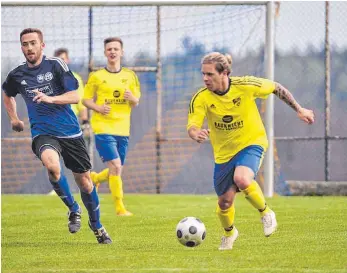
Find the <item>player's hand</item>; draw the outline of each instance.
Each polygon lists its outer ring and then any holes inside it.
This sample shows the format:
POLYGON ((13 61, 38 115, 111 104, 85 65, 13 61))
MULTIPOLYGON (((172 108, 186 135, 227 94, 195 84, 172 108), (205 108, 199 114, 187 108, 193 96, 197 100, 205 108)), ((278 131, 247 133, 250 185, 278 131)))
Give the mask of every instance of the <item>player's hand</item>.
POLYGON ((34 94, 35 92, 35 98, 34 96, 33 101, 39 103, 43 102, 48 103, 53 103, 53 98, 41 92, 37 89, 33 90, 34 94))
POLYGON ((201 143, 208 139, 209 137, 210 130, 208 129, 202 129, 202 131, 201 129, 197 135, 196 134, 195 140, 199 143, 201 143))
POLYGON ((297 114, 299 118, 308 124, 310 124, 314 123, 314 115, 313 111, 308 109, 303 108, 299 109, 299 110, 297 114))
POLYGON ((100 104, 98 111, 100 114, 105 115, 109 114, 111 109, 111 107, 109 105, 105 104, 101 105, 100 104))
POLYGON ((14 120, 16 121, 11 121, 12 130, 17 131, 15 132, 20 132, 24 130, 24 122, 20 120, 14 120))
POLYGON ((126 90, 124 93, 124 99, 125 99, 134 103, 137 103, 138 101, 138 99, 134 96, 130 90, 126 90))

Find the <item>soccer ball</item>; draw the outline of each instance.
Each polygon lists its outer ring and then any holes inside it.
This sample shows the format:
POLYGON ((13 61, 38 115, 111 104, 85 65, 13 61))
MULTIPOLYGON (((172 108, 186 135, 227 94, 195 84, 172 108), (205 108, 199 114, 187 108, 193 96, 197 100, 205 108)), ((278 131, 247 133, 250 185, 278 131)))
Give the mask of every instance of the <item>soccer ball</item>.
POLYGON ((206 229, 204 223, 199 219, 195 217, 187 217, 183 219, 177 224, 176 231, 176 235, 179 242, 183 245, 189 247, 194 247, 200 245, 204 240, 206 236, 206 229))

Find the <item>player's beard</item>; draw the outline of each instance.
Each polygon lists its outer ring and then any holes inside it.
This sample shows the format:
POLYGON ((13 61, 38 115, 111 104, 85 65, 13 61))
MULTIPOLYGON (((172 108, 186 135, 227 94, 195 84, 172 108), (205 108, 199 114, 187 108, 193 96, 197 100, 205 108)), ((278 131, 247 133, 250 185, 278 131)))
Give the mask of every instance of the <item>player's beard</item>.
POLYGON ((33 65, 35 65, 38 61, 40 57, 40 55, 36 53, 33 54, 35 55, 30 55, 30 57, 27 53, 26 58, 27 62, 33 65))

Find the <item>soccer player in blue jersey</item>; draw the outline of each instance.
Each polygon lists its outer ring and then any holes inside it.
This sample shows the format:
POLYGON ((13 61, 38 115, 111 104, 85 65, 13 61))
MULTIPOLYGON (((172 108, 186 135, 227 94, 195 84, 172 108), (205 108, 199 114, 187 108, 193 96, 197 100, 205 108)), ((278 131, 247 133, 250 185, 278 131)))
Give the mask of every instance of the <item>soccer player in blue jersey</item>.
POLYGON ((15 96, 20 93, 26 104, 31 127, 32 141, 32 149, 35 154, 42 162, 48 172, 49 180, 57 194, 68 208, 68 228, 71 233, 76 233, 81 228, 81 208, 74 198, 69 188, 67 180, 62 171, 59 158, 63 158, 65 166, 72 171, 76 182, 80 189, 81 197, 89 215, 89 225, 100 244, 108 244, 113 242, 100 221, 100 212, 98 195, 90 177, 91 163, 77 118, 69 105, 79 103, 78 88, 78 83, 66 64, 60 58, 48 58, 43 54, 44 44, 41 30, 33 28, 26 28, 20 34, 21 49, 27 61, 10 71, 5 81, 2 85, 4 102, 13 130, 18 132, 23 131, 24 123, 17 116, 15 96))
POLYGON ((259 211, 263 225, 264 236, 269 236, 277 229, 277 223, 275 214, 269 207, 258 184, 254 179, 260 167, 268 143, 266 133, 255 102, 256 98, 266 99, 272 93, 292 108, 297 114, 298 118, 309 124, 314 123, 314 114, 312 110, 301 107, 290 92, 280 84, 269 80, 250 76, 240 77, 230 76, 232 59, 230 55, 224 55, 218 52, 213 52, 203 57, 201 70, 205 87, 199 90, 192 98, 190 103, 187 128, 189 136, 199 144, 209 138, 213 149, 215 162, 214 175, 214 186, 218 197, 217 214, 224 230, 224 234, 220 245, 219 250, 230 250, 238 236, 238 231, 234 225, 235 210, 234 203, 235 196, 238 191, 242 191, 252 206, 259 211), (208 123, 208 129, 202 128, 205 117, 208 123))
MULTIPOLYGON (((72 72, 73 76, 77 79, 79 86, 77 90, 79 95, 80 99, 79 103, 75 104, 72 104, 71 107, 76 116, 80 119, 80 122, 82 126, 86 124, 89 124, 87 108, 82 104, 82 100, 84 93, 84 86, 82 77, 77 73, 73 71, 72 72)), ((69 51, 67 48, 59 48, 54 51, 54 57, 56 57, 60 58, 68 65, 70 64, 69 51)))

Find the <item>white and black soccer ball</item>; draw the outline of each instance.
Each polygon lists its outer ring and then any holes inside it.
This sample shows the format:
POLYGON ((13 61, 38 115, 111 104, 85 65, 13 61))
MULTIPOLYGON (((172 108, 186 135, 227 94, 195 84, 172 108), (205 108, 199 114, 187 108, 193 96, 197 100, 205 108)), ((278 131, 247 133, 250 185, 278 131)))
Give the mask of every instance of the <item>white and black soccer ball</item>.
POLYGON ((179 242, 183 245, 189 247, 194 247, 200 245, 204 240, 206 236, 206 229, 204 223, 199 219, 195 217, 186 217, 180 221, 177 225, 176 230, 176 235, 179 242))

